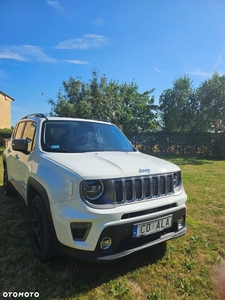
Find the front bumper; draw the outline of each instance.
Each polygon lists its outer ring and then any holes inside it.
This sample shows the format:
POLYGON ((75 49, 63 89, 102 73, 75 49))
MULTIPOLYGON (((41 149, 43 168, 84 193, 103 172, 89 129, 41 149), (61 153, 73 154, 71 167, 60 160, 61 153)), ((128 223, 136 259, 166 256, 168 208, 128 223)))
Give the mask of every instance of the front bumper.
MULTIPOLYGON (((99 238, 94 251, 81 250, 66 246, 58 241, 58 247, 61 254, 71 257, 76 258, 82 259, 88 261, 108 261, 122 257, 143 249, 168 240, 182 236, 186 233, 186 226, 185 222, 186 216, 186 208, 182 206, 182 208, 172 212, 173 219, 172 222, 172 227, 166 229, 156 233, 149 235, 137 238, 133 238, 133 227, 136 222, 131 222, 119 225, 112 225, 104 228, 99 238), (109 237, 112 239, 112 243, 110 247, 105 250, 101 249, 100 244, 104 237, 109 237), (178 227, 178 219, 182 216, 184 219, 184 225, 180 230, 178 227)), ((154 217, 148 217, 141 222, 148 222, 155 219, 154 217)), ((168 213, 160 214, 160 219, 168 215, 168 213)))

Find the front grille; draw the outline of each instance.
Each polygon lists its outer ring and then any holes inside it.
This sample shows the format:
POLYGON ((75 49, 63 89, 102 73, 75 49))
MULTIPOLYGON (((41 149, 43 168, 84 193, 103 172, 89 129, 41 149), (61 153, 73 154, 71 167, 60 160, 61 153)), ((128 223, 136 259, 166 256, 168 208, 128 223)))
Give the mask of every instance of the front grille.
POLYGON ((129 178, 125 178, 113 180, 114 190, 114 200, 116 204, 120 204, 132 202, 145 199, 158 198, 156 197, 171 195, 173 192, 173 174, 165 174, 163 175, 158 175, 139 177, 129 178))

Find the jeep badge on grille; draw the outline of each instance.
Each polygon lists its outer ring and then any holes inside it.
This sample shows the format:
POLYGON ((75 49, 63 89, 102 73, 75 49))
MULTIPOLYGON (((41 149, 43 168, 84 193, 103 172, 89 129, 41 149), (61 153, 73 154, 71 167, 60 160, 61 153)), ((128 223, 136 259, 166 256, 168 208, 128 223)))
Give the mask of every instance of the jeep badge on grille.
POLYGON ((143 169, 139 168, 138 172, 141 173, 150 173, 150 169, 149 168, 145 169, 143 169))

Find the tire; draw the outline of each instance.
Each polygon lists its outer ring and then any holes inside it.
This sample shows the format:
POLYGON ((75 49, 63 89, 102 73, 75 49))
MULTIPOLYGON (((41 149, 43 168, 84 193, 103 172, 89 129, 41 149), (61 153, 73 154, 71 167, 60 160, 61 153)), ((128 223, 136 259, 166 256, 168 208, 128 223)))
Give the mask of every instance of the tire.
POLYGON ((42 198, 38 195, 37 194, 32 201, 30 209, 30 218, 31 236, 30 238, 32 247, 34 252, 36 256, 41 262, 45 262, 49 261, 53 258, 54 254, 53 247, 53 243, 51 238, 47 216, 46 212, 42 198))
POLYGON ((10 197, 15 195, 15 191, 14 190, 10 184, 8 180, 8 173, 7 168, 4 164, 3 180, 4 193, 5 195, 10 197))

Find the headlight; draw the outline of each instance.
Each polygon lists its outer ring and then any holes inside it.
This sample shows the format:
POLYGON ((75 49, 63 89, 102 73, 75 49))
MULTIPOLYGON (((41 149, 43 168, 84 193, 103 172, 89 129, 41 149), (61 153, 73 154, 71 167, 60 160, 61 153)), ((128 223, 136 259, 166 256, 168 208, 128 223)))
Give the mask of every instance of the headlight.
POLYGON ((179 185, 180 181, 180 173, 178 172, 174 173, 173 174, 173 187, 175 188, 179 185))
POLYGON ((99 199, 102 195, 104 191, 104 186, 102 182, 103 181, 93 181, 89 180, 91 181, 87 181, 84 183, 83 190, 85 197, 90 200, 95 200, 99 199))

